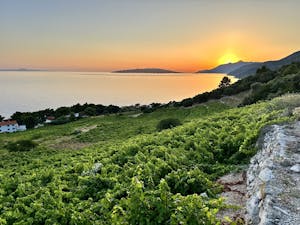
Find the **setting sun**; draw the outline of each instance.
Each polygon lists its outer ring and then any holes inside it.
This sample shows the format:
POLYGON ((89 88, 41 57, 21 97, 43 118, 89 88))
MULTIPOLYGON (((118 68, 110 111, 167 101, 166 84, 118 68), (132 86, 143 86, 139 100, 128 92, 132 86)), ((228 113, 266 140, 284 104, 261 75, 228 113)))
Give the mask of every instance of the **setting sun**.
POLYGON ((233 63, 239 61, 240 59, 239 57, 232 53, 227 53, 225 54, 219 58, 218 63, 221 64, 233 63))

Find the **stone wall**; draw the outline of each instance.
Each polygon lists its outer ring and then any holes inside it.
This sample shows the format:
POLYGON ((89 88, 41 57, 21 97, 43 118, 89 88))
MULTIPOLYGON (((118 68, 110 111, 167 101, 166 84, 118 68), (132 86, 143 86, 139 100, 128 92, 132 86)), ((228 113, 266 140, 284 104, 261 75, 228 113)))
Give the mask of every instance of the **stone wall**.
POLYGON ((276 224, 281 225, 300 225, 300 121, 290 125, 274 125, 266 128, 258 143, 259 152, 252 158, 247 174, 247 193, 246 216, 246 223, 254 225, 272 225, 276 224))

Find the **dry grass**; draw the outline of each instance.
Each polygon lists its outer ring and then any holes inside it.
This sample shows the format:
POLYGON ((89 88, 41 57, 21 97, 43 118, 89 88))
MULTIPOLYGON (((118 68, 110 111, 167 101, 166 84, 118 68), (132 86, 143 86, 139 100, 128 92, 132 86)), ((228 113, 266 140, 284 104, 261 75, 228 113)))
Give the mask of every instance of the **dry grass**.
POLYGON ((300 94, 285 94, 285 95, 275 98, 271 101, 276 107, 281 109, 288 108, 288 107, 291 108, 296 109, 294 108, 300 107, 300 94))

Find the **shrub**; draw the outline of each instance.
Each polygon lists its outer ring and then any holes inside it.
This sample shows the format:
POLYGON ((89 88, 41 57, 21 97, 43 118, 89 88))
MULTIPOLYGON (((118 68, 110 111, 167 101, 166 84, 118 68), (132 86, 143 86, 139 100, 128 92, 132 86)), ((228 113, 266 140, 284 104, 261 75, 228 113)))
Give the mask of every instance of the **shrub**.
POLYGON ((181 102, 182 104, 182 106, 187 107, 194 105, 193 104, 193 99, 191 98, 187 98, 189 99, 185 99, 181 102))
POLYGON ((255 82, 251 84, 250 87, 252 91, 256 91, 260 89, 263 84, 259 82, 255 82))
POLYGON ((84 109, 84 113, 89 116, 95 116, 97 113, 95 108, 91 107, 88 107, 84 109))
POLYGON ((167 182, 170 189, 173 194, 179 193, 184 196, 188 195, 195 194, 195 193, 200 194, 204 192, 208 192, 209 195, 214 195, 213 191, 217 191, 217 187, 212 181, 207 178, 209 176, 196 167, 195 169, 188 170, 184 169, 180 169, 176 171, 173 171, 166 176, 166 182, 167 182))
POLYGON ((11 142, 6 145, 6 148, 10 151, 14 152, 25 151, 29 151, 33 149, 37 146, 37 143, 36 143, 31 140, 18 140, 20 141, 12 142, 11 142))
POLYGON ((293 63, 289 65, 283 70, 283 74, 285 75, 292 74, 296 74, 299 70, 297 66, 297 64, 293 63))
POLYGON ((59 125, 67 123, 70 121, 69 118, 66 117, 66 116, 63 116, 59 117, 55 120, 54 120, 50 123, 53 125, 59 125))
POLYGON ((164 119, 159 122, 157 126, 157 130, 162 131, 160 130, 169 129, 175 127, 179 125, 181 125, 181 123, 179 119, 173 118, 167 118, 169 119, 164 119))

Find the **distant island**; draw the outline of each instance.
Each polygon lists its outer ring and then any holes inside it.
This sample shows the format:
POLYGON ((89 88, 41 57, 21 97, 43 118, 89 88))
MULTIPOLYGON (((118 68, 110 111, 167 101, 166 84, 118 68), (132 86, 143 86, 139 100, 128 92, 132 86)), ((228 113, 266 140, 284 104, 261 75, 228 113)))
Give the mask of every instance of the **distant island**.
POLYGON ((37 69, 23 68, 3 68, 1 69, 0 67, 0 71, 45 71, 47 70, 37 69))
POLYGON ((133 69, 123 70, 113 71, 116 73, 180 73, 180 72, 169 70, 157 68, 143 68, 141 69, 133 69))
POLYGON ((196 73, 225 73, 240 78, 246 77, 252 75, 256 73, 257 69, 262 68, 260 67, 264 66, 272 70, 276 70, 285 65, 287 65, 293 62, 300 62, 300 51, 299 51, 279 60, 262 62, 246 62, 240 61, 235 63, 231 63, 220 65, 212 69, 206 70, 201 70, 196 73))

